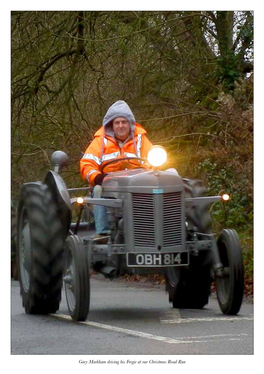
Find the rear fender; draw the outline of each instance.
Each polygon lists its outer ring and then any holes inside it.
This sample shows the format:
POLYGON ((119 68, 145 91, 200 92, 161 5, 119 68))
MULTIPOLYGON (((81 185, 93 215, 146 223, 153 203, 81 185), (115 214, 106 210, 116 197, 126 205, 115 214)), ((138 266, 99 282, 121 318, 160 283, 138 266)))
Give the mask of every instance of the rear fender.
POLYGON ((71 203, 70 198, 67 187, 65 183, 59 174, 53 171, 49 170, 45 177, 44 182, 49 188, 51 192, 54 197, 58 210, 59 216, 66 234, 67 236, 70 227, 72 215, 71 208, 71 203))

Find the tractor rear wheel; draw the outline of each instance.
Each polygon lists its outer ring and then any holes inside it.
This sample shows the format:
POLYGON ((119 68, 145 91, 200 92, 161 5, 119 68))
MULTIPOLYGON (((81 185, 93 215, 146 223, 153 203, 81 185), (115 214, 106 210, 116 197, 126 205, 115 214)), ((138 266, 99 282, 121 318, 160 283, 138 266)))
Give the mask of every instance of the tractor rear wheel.
MULTIPOLYGON (((211 216, 209 212, 209 204, 201 204, 203 205, 198 205, 191 207, 191 209, 186 211, 186 218, 189 228, 196 227, 199 233, 200 232, 209 234, 212 233, 212 223, 211 216)), ((185 192, 185 197, 201 197, 206 196, 206 189, 200 180, 183 179, 185 192)))
POLYGON ((209 301, 210 291, 212 282, 211 277, 210 268, 208 265, 204 265, 205 256, 199 256, 193 258, 192 262, 188 268, 171 267, 167 271, 166 277, 167 283, 166 287, 169 294, 169 301, 172 302, 173 308, 184 308, 193 309, 191 308, 202 309, 209 301))
MULTIPOLYGON (((169 295, 169 302, 172 302, 174 308, 202 308, 209 302, 209 298, 211 291, 211 285, 212 281, 211 272, 212 262, 211 253, 206 251, 202 251, 196 256, 190 256, 190 264, 188 268, 182 267, 176 267, 168 268, 166 275, 166 290, 169 295)), ((209 211, 208 205, 197 205, 186 211, 186 222, 188 226, 188 229, 195 227, 199 232, 208 234, 212 233, 211 217, 209 211)), ((200 180, 183 179, 185 192, 185 197, 198 197, 206 195, 206 189, 200 180)))
POLYGON ((18 265, 18 274, 23 305, 27 314, 46 314, 56 312, 59 308, 61 297, 62 277, 64 257, 63 258, 64 235, 61 222, 58 215, 56 205, 48 188, 45 184, 39 183, 31 183, 23 186, 21 193, 18 209, 17 251, 18 265))
POLYGON ((16 250, 17 244, 16 245, 17 238, 17 222, 16 211, 14 207, 12 205, 11 208, 11 276, 14 280, 18 280, 18 265, 16 253, 18 251, 16 250))

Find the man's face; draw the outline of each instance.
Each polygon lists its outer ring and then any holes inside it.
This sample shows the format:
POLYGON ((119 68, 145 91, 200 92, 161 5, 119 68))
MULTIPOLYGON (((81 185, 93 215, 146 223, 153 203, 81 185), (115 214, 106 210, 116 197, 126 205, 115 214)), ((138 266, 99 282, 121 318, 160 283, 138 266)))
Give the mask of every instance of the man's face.
POLYGON ((123 141, 124 141, 128 138, 130 131, 130 127, 129 123, 126 118, 121 117, 119 117, 113 120, 113 129, 116 139, 123 141))

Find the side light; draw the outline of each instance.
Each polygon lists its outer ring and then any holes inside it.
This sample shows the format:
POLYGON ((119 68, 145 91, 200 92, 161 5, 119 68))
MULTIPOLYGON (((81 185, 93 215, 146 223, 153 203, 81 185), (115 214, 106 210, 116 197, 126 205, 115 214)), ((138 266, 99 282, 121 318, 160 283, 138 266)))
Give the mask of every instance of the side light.
POLYGON ((222 196, 222 200, 226 202, 230 200, 230 195, 226 194, 223 194, 222 196))
POLYGON ((84 199, 82 197, 78 197, 76 201, 77 203, 81 205, 82 204, 84 203, 84 199))
POLYGON ((147 156, 148 161, 153 167, 157 167, 160 166, 166 162, 167 158, 167 153, 165 149, 161 146, 156 145, 151 148, 148 154, 148 158, 147 156))

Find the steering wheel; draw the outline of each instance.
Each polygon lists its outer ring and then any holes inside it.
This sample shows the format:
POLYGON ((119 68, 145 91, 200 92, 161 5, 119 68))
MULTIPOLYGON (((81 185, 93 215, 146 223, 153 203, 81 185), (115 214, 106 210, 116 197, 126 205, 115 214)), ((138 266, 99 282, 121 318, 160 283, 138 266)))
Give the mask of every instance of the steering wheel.
POLYGON ((104 164, 101 170, 102 175, 103 173, 103 172, 106 166, 107 166, 114 163, 122 161, 128 161, 132 163, 133 164, 131 161, 134 160, 142 161, 142 162, 146 163, 146 160, 142 158, 136 157, 122 157, 124 158, 120 158, 112 160, 109 161, 104 164))

